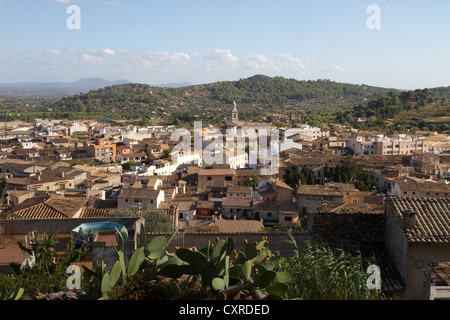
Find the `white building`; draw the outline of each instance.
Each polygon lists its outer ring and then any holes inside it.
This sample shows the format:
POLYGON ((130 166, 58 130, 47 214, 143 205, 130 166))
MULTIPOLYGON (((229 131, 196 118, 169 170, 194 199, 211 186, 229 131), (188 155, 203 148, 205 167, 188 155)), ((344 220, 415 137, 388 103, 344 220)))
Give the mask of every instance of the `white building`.
POLYGON ((69 126, 69 134, 71 135, 75 133, 76 132, 88 132, 89 128, 85 124, 81 124, 76 122, 74 124, 73 122, 70 128, 69 126))
POLYGON ((283 138, 288 138, 290 137, 296 140, 301 140, 312 141, 320 138, 329 137, 329 131, 322 131, 321 128, 316 127, 312 127, 307 124, 301 124, 294 128, 280 128, 280 136, 283 138))

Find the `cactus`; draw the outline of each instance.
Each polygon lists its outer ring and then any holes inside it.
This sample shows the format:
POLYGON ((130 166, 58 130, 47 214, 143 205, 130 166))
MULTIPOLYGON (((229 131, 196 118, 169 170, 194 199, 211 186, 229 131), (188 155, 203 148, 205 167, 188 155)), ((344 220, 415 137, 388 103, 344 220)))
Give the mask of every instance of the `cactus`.
POLYGON ((110 272, 105 272, 102 278, 101 287, 102 298, 100 299, 108 299, 108 295, 109 291, 113 288, 119 279, 122 271, 121 270, 120 262, 118 261, 117 260, 110 272))
POLYGON ((186 248, 179 248, 176 252, 176 256, 179 260, 173 260, 177 263, 166 263, 164 267, 160 270, 160 275, 176 279, 186 274, 191 275, 200 274, 203 287, 210 287, 217 293, 216 298, 223 299, 242 290, 249 290, 255 298, 282 299, 289 288, 286 283, 290 281, 290 275, 283 272, 277 272, 273 270, 273 263, 270 261, 273 256, 271 252, 267 247, 268 243, 267 238, 263 238, 262 241, 251 243, 245 240, 245 252, 238 252, 234 251, 235 243, 232 238, 226 238, 221 240, 217 238, 214 245, 209 244, 208 246, 198 251, 186 248), (233 254, 233 260, 230 260, 230 254, 233 254))
POLYGON ((0 291, 0 301, 3 300, 19 300, 22 296, 24 292, 24 289, 20 287, 19 283, 18 285, 16 285, 14 292, 10 295, 8 295, 6 287, 4 285, 0 291))

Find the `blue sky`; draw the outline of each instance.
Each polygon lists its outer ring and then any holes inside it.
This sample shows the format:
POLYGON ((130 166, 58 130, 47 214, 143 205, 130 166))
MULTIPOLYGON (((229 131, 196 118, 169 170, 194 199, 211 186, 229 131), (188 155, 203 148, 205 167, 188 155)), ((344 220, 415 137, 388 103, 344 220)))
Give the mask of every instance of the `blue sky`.
POLYGON ((450 1, 438 0, 394 0, 377 2, 381 29, 369 29, 366 22, 373 16, 366 8, 376 3, 351 0, 336 1, 328 0, 305 1, 297 0, 109 0, 0 0, 0 83, 39 81, 50 82, 55 81, 70 82, 86 77, 100 77, 110 80, 125 79, 134 82, 153 84, 187 81, 196 84, 238 79, 258 74, 291 78, 302 80, 329 79, 335 81, 393 88, 410 89, 450 85, 450 1), (80 29, 69 29, 66 23, 72 16, 66 9, 75 4, 80 10, 80 29))

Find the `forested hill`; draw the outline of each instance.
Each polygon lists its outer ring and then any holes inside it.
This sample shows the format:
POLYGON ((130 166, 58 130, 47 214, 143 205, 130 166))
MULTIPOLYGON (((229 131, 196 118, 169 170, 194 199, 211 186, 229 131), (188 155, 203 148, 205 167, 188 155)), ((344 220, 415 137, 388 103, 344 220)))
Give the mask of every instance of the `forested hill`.
POLYGON ((233 101, 237 102, 242 116, 247 119, 256 118, 271 112, 286 112, 309 111, 315 113, 326 111, 332 111, 338 108, 349 108, 387 94, 394 89, 381 88, 364 85, 357 85, 333 82, 328 80, 306 81, 301 81, 279 77, 269 77, 261 75, 257 75, 252 77, 235 81, 227 81, 201 85, 195 85, 178 88, 169 88, 153 87, 142 84, 126 84, 112 86, 82 94, 67 97, 46 106, 46 110, 50 109, 54 112, 70 112, 83 113, 87 112, 104 113, 111 116, 120 114, 129 117, 167 118, 169 116, 197 115, 202 118, 212 117, 219 118, 228 116, 230 106, 233 101))
POLYGON ((448 100, 450 100, 450 86, 446 86, 448 87, 439 87, 430 89, 431 92, 438 98, 444 98, 448 100))

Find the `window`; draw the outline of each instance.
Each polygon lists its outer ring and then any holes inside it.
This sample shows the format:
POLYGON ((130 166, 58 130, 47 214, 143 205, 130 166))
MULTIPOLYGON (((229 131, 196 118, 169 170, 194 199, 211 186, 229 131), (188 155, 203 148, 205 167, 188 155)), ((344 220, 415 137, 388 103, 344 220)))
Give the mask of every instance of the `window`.
POLYGON ((285 216, 285 219, 283 219, 287 222, 291 222, 292 221, 292 217, 290 216, 285 216))
POLYGON ((207 180, 210 181, 212 180, 212 177, 207 177, 207 180))
POLYGON ((227 181, 232 181, 232 177, 230 176, 226 176, 225 179, 227 181))
POLYGON ((272 213, 270 212, 268 212, 267 215, 267 217, 272 217, 272 213))

